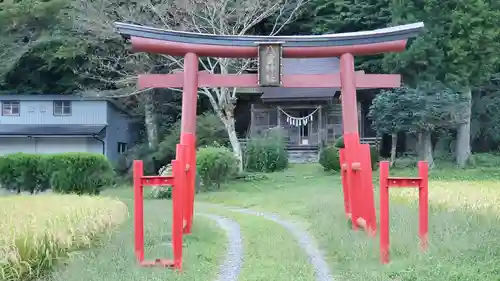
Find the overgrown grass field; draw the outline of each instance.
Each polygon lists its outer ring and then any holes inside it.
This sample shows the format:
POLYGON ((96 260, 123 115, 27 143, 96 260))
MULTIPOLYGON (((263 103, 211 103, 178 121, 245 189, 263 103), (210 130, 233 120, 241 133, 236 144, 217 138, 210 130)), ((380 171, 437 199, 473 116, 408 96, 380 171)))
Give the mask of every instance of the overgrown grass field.
MULTIPOLYGON (((225 234, 214 222, 203 217, 196 217, 196 222, 193 226, 193 235, 185 236, 184 247, 183 273, 181 274, 170 269, 162 268, 142 268, 138 266, 135 258, 133 246, 133 218, 131 217, 120 227, 120 231, 107 240, 103 246, 90 249, 73 257, 68 265, 57 267, 49 277, 40 280, 47 281, 121 281, 125 280, 144 281, 176 280, 205 281, 214 280, 218 271, 218 266, 222 261, 226 248, 225 234)), ((145 251, 146 259, 163 258, 171 258, 170 233, 171 203, 166 200, 146 200, 144 205, 145 223, 145 251)), ((112 196, 119 195, 132 211, 132 190, 128 188, 108 190, 106 194, 112 196)))
MULTIPOLYGON (((500 174, 493 169, 447 170, 432 170, 430 185, 430 247, 427 253, 421 253, 418 249, 418 215, 415 190, 392 192, 390 213, 391 219, 391 262, 388 266, 379 264, 378 239, 370 239, 364 232, 354 232, 349 229, 343 210, 343 201, 339 176, 323 172, 319 165, 298 165, 282 173, 275 173, 266 181, 232 184, 218 192, 200 195, 198 200, 276 212, 295 220, 299 220, 316 238, 326 254, 334 273, 342 280, 497 280, 500 275, 500 242, 497 238, 500 228, 498 218, 499 210, 496 204, 500 194, 500 174)), ((416 173, 416 168, 394 172, 399 175, 416 173)), ((376 172, 375 173, 376 201, 378 206, 378 192, 376 172)))
MULTIPOLYGON (((426 253, 420 252, 418 246, 418 215, 415 190, 391 191, 391 264, 383 265, 379 262, 378 239, 372 239, 362 232, 353 232, 349 227, 343 211, 343 200, 339 175, 324 172, 320 165, 295 165, 285 171, 259 176, 247 177, 247 181, 237 181, 223 185, 219 191, 199 194, 196 199, 196 211, 200 213, 206 212, 224 216, 237 221, 240 225, 244 242, 244 264, 238 281, 263 280, 311 281, 315 278, 304 254, 290 235, 280 226, 262 218, 244 214, 236 214, 206 203, 213 203, 278 213, 284 219, 293 221, 309 231, 317 241, 338 280, 360 281, 373 280, 421 281, 450 280, 498 280, 500 273, 500 243, 496 237, 500 230, 498 201, 500 197, 500 175, 494 168, 482 168, 463 170, 436 169, 431 172, 430 189, 430 247, 426 253)), ((184 273, 180 275, 167 269, 144 269, 136 265, 133 253, 133 236, 131 219, 102 247, 89 250, 77 256, 65 267, 59 267, 47 280, 84 281, 113 280, 214 280, 227 247, 225 235, 213 222, 202 216, 196 216, 193 235, 185 237, 184 273)), ((170 200, 145 200, 146 236, 146 255, 151 258, 169 256, 170 200)), ((132 191, 130 187, 107 190, 103 196, 117 196, 131 207, 132 191)), ((394 170, 395 175, 416 175, 416 169, 394 170)), ((374 171, 376 205, 378 205, 378 174, 374 171)))
POLYGON ((59 260, 67 257, 74 250, 90 246, 93 242, 93 238, 112 229, 126 219, 127 213, 126 206, 120 201, 107 198, 101 198, 86 196, 58 195, 43 195, 39 196, 16 196, 0 197, 0 280, 12 281, 25 280, 41 276, 45 270, 49 269, 59 260))

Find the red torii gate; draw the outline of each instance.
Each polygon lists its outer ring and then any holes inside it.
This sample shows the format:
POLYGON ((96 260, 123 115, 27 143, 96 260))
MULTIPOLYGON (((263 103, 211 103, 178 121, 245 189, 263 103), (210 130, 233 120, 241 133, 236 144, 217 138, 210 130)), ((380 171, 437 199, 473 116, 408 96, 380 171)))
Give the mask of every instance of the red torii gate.
POLYGON ((135 251, 139 263, 146 266, 159 265, 180 269, 182 265, 182 233, 191 233, 193 214, 196 164, 195 141, 197 92, 199 87, 240 87, 341 88, 341 98, 343 130, 345 147, 341 152, 342 179, 346 214, 353 222, 353 228, 363 227, 373 236, 376 231, 376 223, 373 194, 372 175, 369 146, 359 143, 356 89, 379 88, 395 88, 401 85, 400 75, 356 73, 354 67, 354 55, 371 55, 389 52, 400 52, 405 50, 408 39, 416 36, 423 28, 423 22, 369 31, 325 35, 303 36, 226 36, 174 31, 123 23, 115 23, 116 27, 123 36, 131 40, 133 51, 164 54, 184 57, 184 73, 164 74, 149 74, 139 75, 138 82, 139 89, 154 88, 183 88, 181 132, 180 143, 177 147, 176 158, 173 162, 173 176, 167 177, 155 176, 149 177, 143 176, 142 161, 134 161, 135 216, 135 251), (152 262, 144 262, 143 195, 143 185, 173 185, 173 225, 172 229, 173 261, 157 259, 152 262), (340 74, 306 74, 282 75, 280 61, 284 58, 340 57, 340 74), (199 71, 199 57, 259 58, 259 74, 215 74, 199 71))

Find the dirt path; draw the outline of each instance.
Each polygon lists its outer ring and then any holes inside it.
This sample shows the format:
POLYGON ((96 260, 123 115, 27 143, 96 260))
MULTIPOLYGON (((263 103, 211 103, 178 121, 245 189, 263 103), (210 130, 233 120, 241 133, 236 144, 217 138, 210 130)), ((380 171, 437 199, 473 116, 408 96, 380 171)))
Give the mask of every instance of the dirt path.
MULTIPOLYGON (((217 208, 222 208, 234 212, 250 215, 257 216, 276 223, 283 227, 295 238, 297 242, 307 255, 310 263, 314 268, 316 281, 335 281, 330 269, 321 252, 318 248, 313 238, 308 233, 292 222, 284 220, 277 214, 253 211, 253 210, 208 203, 201 203, 204 205, 217 208)), ((219 279, 222 280, 237 280, 235 279, 219 279)), ((236 247, 242 246, 240 245, 236 247)))
POLYGON ((218 226, 226 232, 227 241, 228 245, 224 260, 220 266, 218 276, 216 281, 237 281, 242 268, 243 260, 243 246, 241 233, 239 224, 233 221, 223 217, 211 214, 199 214, 210 219, 214 220, 218 225, 218 226))

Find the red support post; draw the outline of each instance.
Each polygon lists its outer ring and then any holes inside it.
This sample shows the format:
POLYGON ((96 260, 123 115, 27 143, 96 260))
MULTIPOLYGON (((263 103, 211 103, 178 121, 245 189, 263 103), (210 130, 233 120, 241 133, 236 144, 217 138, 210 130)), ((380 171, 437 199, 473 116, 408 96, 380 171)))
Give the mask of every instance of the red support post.
POLYGON ((419 229, 420 249, 425 250, 428 246, 428 165, 426 161, 421 161, 418 163, 419 175, 418 177, 389 177, 389 162, 385 161, 380 161, 380 228, 380 258, 382 263, 387 264, 389 260, 389 188, 403 188, 407 187, 414 188, 418 188, 419 192, 419 229))
POLYGON ((344 143, 345 148, 341 151, 342 179, 344 194, 345 206, 346 212, 351 219, 353 230, 357 230, 360 227, 364 228, 370 236, 376 236, 376 220, 373 193, 372 174, 369 145, 360 144, 358 122, 358 116, 356 90, 357 86, 357 78, 354 68, 354 56, 350 53, 343 53, 340 58, 340 73, 342 116, 344 143))
POLYGON ((174 181, 174 186, 172 196, 173 219, 172 226, 172 244, 174 260, 174 267, 180 270, 182 267, 182 245, 184 225, 185 220, 183 212, 184 208, 183 207, 185 201, 186 189, 186 146, 179 143, 176 147, 176 160, 172 161, 173 165, 174 181))
POLYGON ((380 259, 383 264, 387 264, 389 261, 389 188, 388 184, 389 170, 389 161, 381 161, 379 170, 380 176, 380 233, 380 259))
POLYGON ((418 164, 419 173, 419 177, 421 178, 419 189, 419 231, 420 245, 422 250, 426 250, 428 246, 428 163, 424 161, 420 161, 418 164))
POLYGON ((341 149, 339 150, 341 173, 341 182, 343 191, 344 199, 344 207, 346 216, 350 216, 351 215, 351 211, 350 202, 350 200, 351 202, 349 189, 346 172, 347 174, 347 166, 345 158, 345 149, 341 149))
POLYGON ((186 181, 182 188, 185 189, 184 194, 184 211, 183 211, 185 223, 183 230, 184 233, 191 233, 192 224, 194 209, 195 181, 196 173, 196 129, 198 78, 199 74, 198 67, 198 56, 193 53, 187 53, 184 58, 183 88, 182 103, 181 132, 180 143, 186 147, 186 152, 183 157, 183 162, 189 166, 186 177, 186 181))
POLYGON ((144 227, 143 194, 143 188, 142 184, 143 170, 143 162, 140 160, 134 160, 133 165, 133 171, 134 193, 134 214, 135 252, 137 260, 140 264, 144 259, 144 227))
POLYGON ((369 236, 375 237, 377 229, 376 214, 375 206, 374 201, 374 191, 372 179, 373 177, 372 173, 371 158, 370 153, 371 153, 369 144, 360 144, 360 150, 359 150, 362 167, 363 167, 360 173, 361 186, 363 187, 362 193, 364 210, 363 215, 366 220, 367 229, 369 236))

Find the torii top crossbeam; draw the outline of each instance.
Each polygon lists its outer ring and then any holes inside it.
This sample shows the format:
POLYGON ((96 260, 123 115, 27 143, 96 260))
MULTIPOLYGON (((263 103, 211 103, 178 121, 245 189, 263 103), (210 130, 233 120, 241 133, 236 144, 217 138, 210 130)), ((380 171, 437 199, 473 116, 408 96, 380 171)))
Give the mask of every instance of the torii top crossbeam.
POLYGON ((115 23, 120 34, 131 39, 133 50, 137 52, 148 52, 182 56, 188 53, 195 53, 200 56, 244 58, 257 57, 258 53, 258 44, 281 42, 283 49, 283 57, 294 58, 329 57, 339 56, 345 53, 350 53, 354 55, 366 55, 390 52, 400 52, 404 50, 408 39, 416 36, 425 27, 421 21, 417 23, 409 24, 368 31, 321 35, 297 36, 254 36, 216 35, 168 30, 138 25, 123 23, 115 23))

